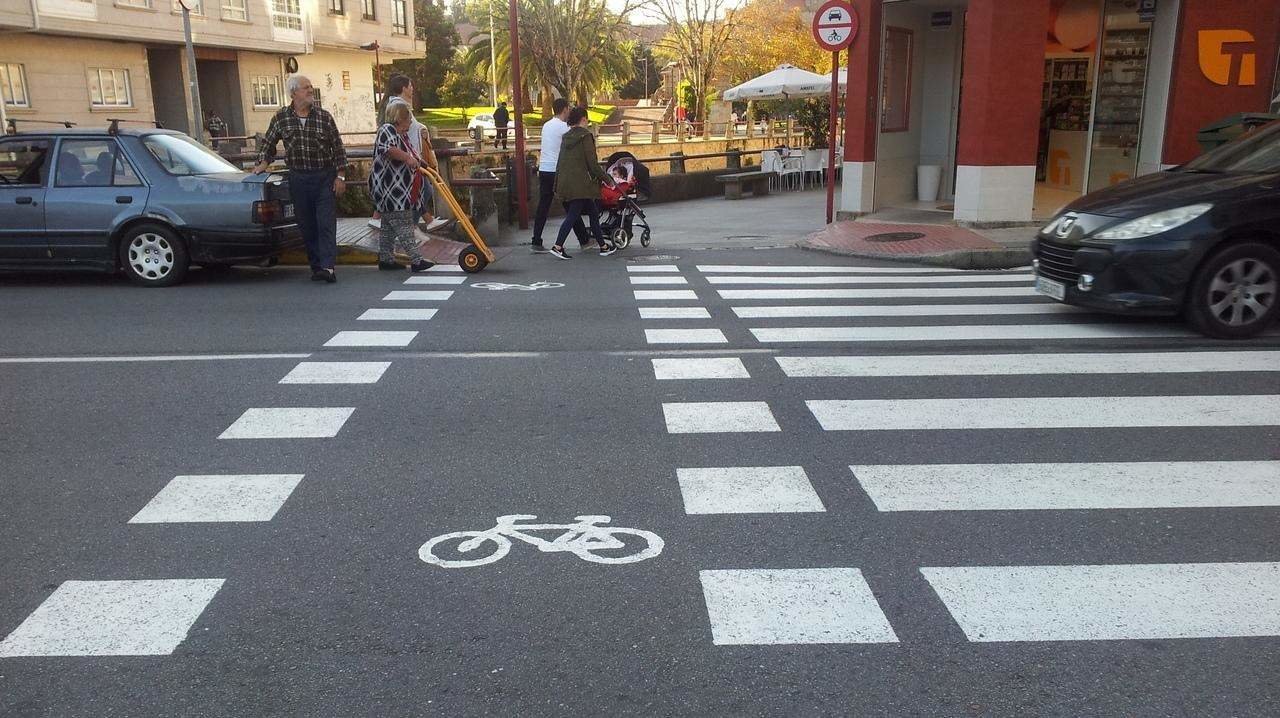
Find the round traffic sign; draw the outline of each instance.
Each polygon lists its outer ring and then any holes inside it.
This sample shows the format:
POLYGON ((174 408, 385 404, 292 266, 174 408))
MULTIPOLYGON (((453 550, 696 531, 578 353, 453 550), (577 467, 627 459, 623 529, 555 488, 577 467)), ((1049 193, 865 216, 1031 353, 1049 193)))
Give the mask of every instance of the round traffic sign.
POLYGON ((827 0, 818 10, 813 17, 812 26, 813 35, 819 46, 826 50, 835 52, 847 48, 853 41, 857 34, 859 25, 858 17, 855 10, 847 0, 827 0))

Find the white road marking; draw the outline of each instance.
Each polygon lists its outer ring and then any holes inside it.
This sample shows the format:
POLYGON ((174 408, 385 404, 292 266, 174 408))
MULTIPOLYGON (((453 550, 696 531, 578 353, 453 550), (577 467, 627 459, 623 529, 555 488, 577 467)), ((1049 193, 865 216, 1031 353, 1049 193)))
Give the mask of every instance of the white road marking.
POLYGON ((217 438, 225 439, 330 438, 336 436, 355 409, 351 407, 338 408, 252 408, 248 410, 217 438))
POLYGON ((1032 275, 941 275, 919 276, 896 275, 886 276, 853 275, 839 276, 776 276, 732 275, 716 276, 706 276, 707 282, 714 285, 748 284, 797 285, 851 284, 921 284, 940 285, 952 283, 1013 283, 1031 285, 1033 281, 1032 275))
POLYGON ((800 305, 732 307, 732 311, 741 319, 754 319, 825 317, 968 316, 1003 315, 1078 314, 1087 310, 1054 302, 1041 303, 899 305, 800 305))
POLYGON ((795 300, 840 299, 936 298, 949 297, 961 298, 1024 297, 1037 295, 1032 286, 1020 287, 947 287, 861 288, 790 289, 717 289, 717 294, 725 300, 795 300))
POLYGON ((767 402, 703 402, 699 403, 662 403, 668 433, 780 432, 780 428, 767 402))
POLYGON ((462 285, 468 278, 464 275, 451 275, 427 276, 412 276, 405 280, 404 284, 409 285, 462 285))
POLYGON ((697 300, 696 292, 692 290, 633 290, 633 295, 636 300, 697 300))
POLYGON ((532 523, 538 517, 531 515, 506 515, 497 517, 496 527, 482 531, 468 530, 439 535, 427 541, 419 548, 419 558, 427 563, 446 568, 466 568, 489 564, 502 559, 510 550, 513 539, 535 546, 542 553, 568 552, 585 561, 604 564, 625 564, 638 562, 660 555, 665 542, 652 531, 607 525, 612 519, 608 516, 581 516, 567 524, 532 523), (536 534, 552 530, 561 531, 560 535, 551 539, 536 534))
POLYGON ((434 308, 372 308, 367 310, 356 319, 364 321, 426 321, 432 319, 439 310, 434 308))
POLYGON ((465 272, 462 268, 456 264, 436 264, 427 270, 428 271, 434 273, 465 272))
POLYGON ((1086 353, 1020 354, 873 356, 778 357, 777 362, 788 377, 951 376, 994 375, 1176 373, 1243 372, 1280 372, 1280 351, 1182 352, 1086 353))
POLYGON ((1280 461, 1225 461, 1215 462, 960 464, 850 466, 855 476, 880 511, 1056 510, 1280 506, 1280 461))
POLYGON ((709 319, 710 315, 707 309, 703 307, 638 307, 641 319, 709 319))
POLYGON ((114 363, 159 362, 209 361, 262 360, 287 359, 307 359, 311 354, 301 353, 299 354, 231 354, 209 355, 157 355, 111 356, 53 357, 0 357, 0 364, 47 364, 70 363, 114 363))
POLYGON ((303 478, 303 474, 270 474, 266 475, 198 475, 176 476, 141 510, 129 520, 129 524, 152 523, 213 522, 261 522, 270 521, 303 478))
POLYGON ((710 328, 703 329, 645 329, 646 341, 651 344, 687 344, 727 343, 728 341, 720 329, 710 328))
POLYGON ((767 343, 934 341, 1043 340, 1077 340, 1131 338, 1191 337, 1191 331, 1179 325, 1161 324, 1029 324, 1025 325, 950 325, 863 327, 806 327, 750 328, 759 342, 767 343))
POLYGON ((370 384, 377 383, 389 366, 391 362, 302 362, 293 368, 279 383, 284 384, 370 384))
POLYGON ((185 640, 193 625, 223 584, 224 579, 167 579, 161 580, 65 581, 0 644, 0 657, 67 656, 119 656, 170 655, 185 640))
POLYGON ((656 358, 651 360, 657 380, 701 379, 726 379, 751 378, 740 357, 709 357, 707 358, 656 358))
POLYGON ((687 514, 824 512, 825 508, 803 468, 799 466, 768 466, 758 467, 678 468, 677 476, 687 514))
POLYGON ((325 343, 324 347, 401 347, 408 346, 417 335, 418 331, 340 331, 325 343))
POLYGON ((651 264, 647 265, 635 264, 629 264, 627 267, 627 273, 671 273, 679 271, 677 265, 667 264, 651 264))
POLYGON ((637 276, 629 276, 629 280, 632 285, 685 285, 689 282, 682 276, 670 276, 658 275, 652 276, 641 275, 637 276))
POLYGON ((860 571, 855 568, 809 568, 805 569, 758 569, 704 570, 699 572, 715 645, 764 645, 862 643, 896 643, 898 639, 860 571))
POLYGON ((1280 563, 1189 563, 1052 566, 925 567, 920 569, 969 640, 974 642, 1063 641, 1211 638, 1280 635, 1280 563))
POLYGON ((454 294, 454 290, 398 290, 389 292, 383 299, 383 301, 443 301, 447 300, 454 294))
MULTIPOLYGON (((697 265, 697 271, 708 274, 738 273, 745 274, 762 274, 766 273, 789 274, 829 274, 842 273, 865 274, 949 274, 963 276, 975 275, 983 272, 942 268, 918 267, 907 268, 901 267, 879 267, 857 266, 767 265, 697 265)), ((987 274, 996 276, 1014 273, 1029 273, 1029 268, 1018 268, 1013 270, 985 270, 987 274)))
POLYGON ((1280 426, 1280 395, 1231 395, 1227 396, 1117 396, 1083 397, 925 399, 907 400, 812 400, 805 403, 825 430, 1051 429, 1062 428, 1280 426))

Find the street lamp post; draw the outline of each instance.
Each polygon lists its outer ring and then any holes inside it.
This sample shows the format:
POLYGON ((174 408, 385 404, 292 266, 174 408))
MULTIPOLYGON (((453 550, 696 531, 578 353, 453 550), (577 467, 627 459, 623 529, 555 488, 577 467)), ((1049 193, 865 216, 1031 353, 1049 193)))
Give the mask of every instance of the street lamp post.
POLYGON ((644 93, 646 100, 650 99, 649 86, 649 58, 647 57, 642 58, 644 66, 644 86, 645 90, 644 93))
POLYGON ((375 52, 374 82, 374 90, 373 94, 374 106, 374 127, 376 128, 381 124, 379 114, 379 89, 382 85, 380 77, 380 44, 376 41, 359 46, 361 50, 370 51, 375 52))
POLYGON ((190 8, 188 4, 195 0, 178 0, 182 11, 185 41, 185 48, 189 77, 193 118, 191 135, 200 143, 204 144, 203 116, 199 91, 197 69, 193 45, 190 20, 190 8))

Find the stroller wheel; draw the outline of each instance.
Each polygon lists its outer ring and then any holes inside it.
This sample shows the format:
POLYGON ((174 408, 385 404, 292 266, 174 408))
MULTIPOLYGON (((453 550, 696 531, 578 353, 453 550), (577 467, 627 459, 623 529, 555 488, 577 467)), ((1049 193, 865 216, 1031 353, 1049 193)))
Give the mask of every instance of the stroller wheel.
POLYGON ((650 243, 650 230, 647 228, 642 230, 640 238, 641 245, 644 247, 648 247, 650 243))
POLYGON ((610 237, 613 244, 620 249, 625 249, 629 246, 631 239, 630 234, 623 228, 620 227, 613 230, 610 237))

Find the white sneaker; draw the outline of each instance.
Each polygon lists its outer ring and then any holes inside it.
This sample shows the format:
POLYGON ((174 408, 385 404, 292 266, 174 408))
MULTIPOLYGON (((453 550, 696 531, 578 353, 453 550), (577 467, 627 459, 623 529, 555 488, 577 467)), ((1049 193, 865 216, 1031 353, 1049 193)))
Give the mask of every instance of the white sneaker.
POLYGON ((451 220, 440 218, 435 218, 425 226, 425 231, 429 232, 440 231, 451 225, 451 220))
POLYGON ((381 231, 382 227, 380 218, 371 218, 367 223, 368 226, 375 229, 381 231))

